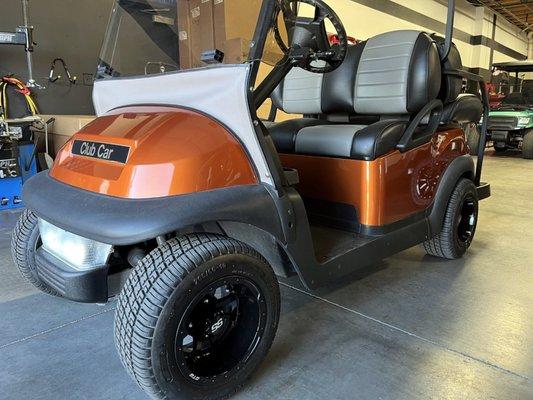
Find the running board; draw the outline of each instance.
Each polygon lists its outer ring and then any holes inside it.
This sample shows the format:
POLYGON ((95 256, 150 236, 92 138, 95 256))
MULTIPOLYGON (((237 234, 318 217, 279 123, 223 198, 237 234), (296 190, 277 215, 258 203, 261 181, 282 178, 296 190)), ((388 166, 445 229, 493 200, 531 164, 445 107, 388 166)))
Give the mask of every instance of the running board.
POLYGON ((310 226, 316 258, 319 264, 324 264, 337 257, 348 252, 364 246, 378 238, 375 237, 367 236, 323 225, 314 224, 310 226))

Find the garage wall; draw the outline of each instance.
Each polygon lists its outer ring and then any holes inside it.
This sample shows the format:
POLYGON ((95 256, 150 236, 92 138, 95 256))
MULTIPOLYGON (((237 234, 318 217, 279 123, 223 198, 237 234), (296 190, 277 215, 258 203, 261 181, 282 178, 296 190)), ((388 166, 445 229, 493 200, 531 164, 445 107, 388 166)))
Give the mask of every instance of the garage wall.
MULTIPOLYGON (((94 114, 91 97, 92 87, 92 76, 95 71, 99 50, 112 6, 112 0, 30 0, 30 21, 35 28, 35 41, 39 45, 35 46, 34 59, 35 66, 34 75, 38 83, 46 86, 46 90, 36 90, 37 101, 41 112, 48 114, 94 114), (63 57, 72 74, 78 76, 78 84, 70 85, 63 79, 54 84, 47 82, 51 61, 57 57, 63 57), (84 84, 84 74, 88 82, 84 84)), ((27 71, 25 54, 23 46, 0 45, 0 75, 13 73, 27 81, 27 71)), ((23 24, 21 4, 20 0, 1 0, 2 8, 0 15, 0 31, 14 31, 17 26, 23 24)), ((60 68, 60 74, 65 75, 60 68)))
MULTIPOLYGON (((528 53, 528 36, 498 15, 487 9, 480 7, 475 7, 463 0, 458 0, 455 19, 455 41, 461 53, 464 65, 483 73, 487 74, 491 64, 491 59, 496 62, 525 59, 528 53)), ((365 39, 376 34, 390 30, 405 29, 415 29, 444 34, 447 11, 447 2, 442 0, 330 0, 328 2, 343 18, 349 34, 360 39, 365 39)))

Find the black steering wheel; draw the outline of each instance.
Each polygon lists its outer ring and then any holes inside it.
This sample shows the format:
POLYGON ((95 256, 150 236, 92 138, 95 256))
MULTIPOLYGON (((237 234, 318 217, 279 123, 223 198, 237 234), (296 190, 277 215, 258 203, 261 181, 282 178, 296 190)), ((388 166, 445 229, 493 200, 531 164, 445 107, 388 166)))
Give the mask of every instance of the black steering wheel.
POLYGON ((282 11, 286 26, 295 28, 300 27, 307 31, 307 35, 299 35, 296 39, 293 31, 293 42, 290 48, 284 43, 280 33, 278 24, 274 23, 274 37, 281 50, 286 54, 294 65, 314 73, 328 73, 338 68, 345 59, 348 47, 348 38, 344 27, 340 19, 330 6, 322 0, 281 0, 277 16, 282 11), (308 19, 298 18, 298 3, 304 3, 312 6, 316 9, 314 19, 308 19), (335 29, 339 44, 330 45, 325 34, 324 21, 329 20, 335 29), (298 39, 304 39, 300 43, 298 39))

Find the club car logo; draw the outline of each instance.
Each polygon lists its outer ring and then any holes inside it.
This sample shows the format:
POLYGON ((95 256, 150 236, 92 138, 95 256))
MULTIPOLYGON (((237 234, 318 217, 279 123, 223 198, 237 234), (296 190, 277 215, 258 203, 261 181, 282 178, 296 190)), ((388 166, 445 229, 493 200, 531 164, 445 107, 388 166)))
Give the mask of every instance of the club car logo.
POLYGON ((83 155, 94 157, 95 155, 99 158, 110 159, 111 156, 114 150, 107 148, 104 144, 100 144, 97 149, 96 144, 92 143, 83 142, 81 145, 80 152, 83 155))
POLYGON ((72 153, 78 155, 122 163, 126 163, 129 154, 130 148, 126 146, 79 140, 75 140, 72 149, 72 153))

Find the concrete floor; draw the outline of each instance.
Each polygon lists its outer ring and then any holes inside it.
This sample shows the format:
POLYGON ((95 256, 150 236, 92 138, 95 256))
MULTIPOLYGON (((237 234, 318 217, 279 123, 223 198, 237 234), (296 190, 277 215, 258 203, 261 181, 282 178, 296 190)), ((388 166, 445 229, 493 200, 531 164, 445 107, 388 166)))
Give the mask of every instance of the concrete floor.
MULTIPOLYGON (((259 372, 235 399, 533 399, 533 229, 531 217, 533 206, 533 163, 514 156, 497 156, 487 152, 485 179, 492 183, 493 197, 482 203, 477 237, 467 257, 453 263, 427 257, 420 248, 413 248, 387 260, 349 282, 322 290, 312 295, 306 293, 295 279, 282 282, 283 306, 279 332, 269 355, 259 372)), ((74 304, 42 295, 22 281, 14 269, 9 254, 10 233, 18 214, 0 212, 0 399, 145 399, 144 395, 133 383, 122 368, 114 348, 112 331, 114 302, 104 306, 74 304)))

